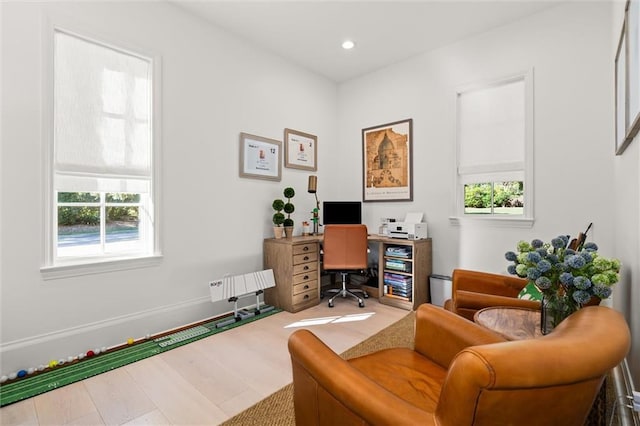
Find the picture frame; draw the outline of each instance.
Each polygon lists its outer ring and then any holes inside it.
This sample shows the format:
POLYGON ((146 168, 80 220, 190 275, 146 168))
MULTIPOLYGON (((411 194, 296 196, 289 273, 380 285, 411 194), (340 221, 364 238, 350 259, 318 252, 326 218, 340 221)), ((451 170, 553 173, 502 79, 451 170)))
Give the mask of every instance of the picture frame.
POLYGON ((404 201, 413 201, 412 135, 413 119, 407 119, 362 129, 363 177, 363 202, 404 201))
POLYGON ((281 150, 282 144, 280 141, 246 133, 240 133, 239 144, 239 177, 248 178, 270 180, 277 181, 281 181, 281 170, 282 166, 281 159, 281 150))
POLYGON ((627 104, 628 124, 626 136, 627 141, 627 145, 633 140, 640 130, 640 0, 628 0, 626 10, 625 27, 627 36, 627 93, 628 99, 627 104))
POLYGON ((622 28, 615 58, 615 151, 616 155, 621 155, 624 150, 629 143, 626 138, 628 122, 627 101, 627 75, 626 71, 627 67, 626 61, 627 57, 626 36, 626 16, 622 28))
POLYGON ((285 150, 285 167, 290 168, 312 171, 317 171, 317 136, 307 133, 287 128, 286 127, 284 132, 285 150))

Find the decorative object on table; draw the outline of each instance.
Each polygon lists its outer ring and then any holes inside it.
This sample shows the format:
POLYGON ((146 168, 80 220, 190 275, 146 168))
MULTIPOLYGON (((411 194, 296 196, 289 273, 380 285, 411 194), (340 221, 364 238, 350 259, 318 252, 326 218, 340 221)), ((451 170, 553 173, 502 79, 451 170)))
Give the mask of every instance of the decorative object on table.
POLYGON ((640 0, 627 0, 624 18, 615 59, 615 106, 616 110, 615 141, 616 155, 621 155, 640 130, 640 0))
POLYGON ((571 244, 568 236, 563 235, 553 238, 549 244, 535 238, 532 242, 520 241, 517 246, 518 253, 510 251, 505 254, 506 259, 515 263, 508 266, 508 272, 529 280, 529 284, 533 283, 542 292, 541 321, 541 332, 546 335, 565 318, 585 305, 594 303, 611 296, 613 285, 619 281, 620 262, 616 259, 608 259, 597 254, 598 246, 592 242, 585 242, 586 231, 571 244))
POLYGON ((246 133, 240 133, 240 156, 239 154, 240 177, 280 181, 281 179, 281 141, 270 139, 246 133))
POLYGON ((412 150, 412 119, 404 120, 368 128, 362 129, 363 157, 363 201, 413 201, 412 150))
POLYGON ((287 128, 284 133, 285 143, 285 167, 290 168, 300 169, 313 171, 317 171, 317 136, 287 128))
POLYGON ((284 231, 283 225, 285 218, 284 214, 281 212, 284 208, 285 202, 281 199, 275 199, 272 204, 272 208, 276 211, 275 212, 272 217, 272 221, 274 225, 273 229, 274 231, 274 238, 278 239, 282 238, 284 231))
POLYGON ((319 214, 320 206, 319 201, 317 195, 317 176, 311 175, 308 179, 308 193, 313 193, 315 197, 316 203, 316 207, 312 210, 312 214, 313 230, 313 235, 319 235, 319 214))
POLYGON ((295 206, 291 202, 291 198, 295 197, 295 191, 292 187, 288 187, 284 189, 283 194, 287 200, 283 208, 287 216, 284 220, 285 237, 290 238, 293 236, 293 230, 294 222, 291 218, 291 214, 295 211, 295 206))

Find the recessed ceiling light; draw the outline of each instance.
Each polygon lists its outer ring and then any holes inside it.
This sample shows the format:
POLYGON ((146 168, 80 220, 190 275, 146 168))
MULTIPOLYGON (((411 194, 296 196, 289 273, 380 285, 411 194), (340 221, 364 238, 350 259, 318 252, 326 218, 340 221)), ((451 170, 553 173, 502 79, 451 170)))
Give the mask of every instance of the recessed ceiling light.
POLYGON ((342 43, 342 48, 346 50, 349 50, 355 47, 355 43, 354 42, 350 40, 347 40, 342 43))

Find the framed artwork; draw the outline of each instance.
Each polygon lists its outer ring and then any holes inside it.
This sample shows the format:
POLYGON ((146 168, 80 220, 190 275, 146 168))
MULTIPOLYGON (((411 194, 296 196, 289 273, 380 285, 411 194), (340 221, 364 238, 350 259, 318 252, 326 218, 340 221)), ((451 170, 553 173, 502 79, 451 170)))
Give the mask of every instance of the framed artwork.
POLYGON ((629 144, 640 131, 640 0, 630 0, 627 5, 626 17, 627 47, 627 87, 628 101, 627 105, 628 111, 628 124, 626 136, 629 144))
POLYGON ((412 119, 404 120, 363 129, 362 133, 363 155, 363 202, 388 201, 413 201, 412 150, 412 119))
POLYGON ((615 60, 615 149, 616 155, 621 155, 628 144, 626 137, 628 120, 627 107, 627 99, 626 62, 627 55, 626 40, 626 18, 621 33, 615 60))
POLYGON ((240 133, 240 177, 280 181, 281 179, 281 141, 270 139, 246 133, 240 133))
POLYGON ((313 171, 317 170, 317 136, 286 128, 284 133, 285 147, 285 167, 313 171))

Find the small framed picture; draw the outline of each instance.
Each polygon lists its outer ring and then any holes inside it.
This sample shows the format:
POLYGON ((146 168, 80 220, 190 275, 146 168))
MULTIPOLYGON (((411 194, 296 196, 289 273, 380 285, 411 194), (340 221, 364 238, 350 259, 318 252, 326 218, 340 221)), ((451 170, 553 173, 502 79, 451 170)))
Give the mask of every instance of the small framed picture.
POLYGON ((286 128, 284 133, 285 147, 285 167, 313 171, 317 171, 317 137, 310 134, 286 128))
POLYGON ((412 119, 404 120, 363 129, 362 133, 363 155, 363 202, 382 201, 412 201, 413 197, 412 168, 412 119))
POLYGON ((281 141, 270 139, 246 133, 240 133, 240 177, 280 181, 281 179, 281 141))

